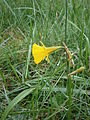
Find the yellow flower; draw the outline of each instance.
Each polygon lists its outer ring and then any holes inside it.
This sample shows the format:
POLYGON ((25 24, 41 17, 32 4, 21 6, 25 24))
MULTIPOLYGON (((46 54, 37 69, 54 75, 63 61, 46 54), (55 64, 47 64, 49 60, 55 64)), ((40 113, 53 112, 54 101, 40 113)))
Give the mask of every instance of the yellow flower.
POLYGON ((34 62, 37 64, 39 64, 43 59, 44 61, 45 56, 46 58, 46 59, 48 62, 49 64, 49 58, 48 58, 50 53, 51 53, 56 50, 60 48, 64 48, 62 46, 58 46, 54 47, 55 46, 51 47, 45 47, 45 46, 40 40, 40 42, 42 46, 40 46, 35 43, 33 44, 32 49, 32 53, 34 58, 34 62))

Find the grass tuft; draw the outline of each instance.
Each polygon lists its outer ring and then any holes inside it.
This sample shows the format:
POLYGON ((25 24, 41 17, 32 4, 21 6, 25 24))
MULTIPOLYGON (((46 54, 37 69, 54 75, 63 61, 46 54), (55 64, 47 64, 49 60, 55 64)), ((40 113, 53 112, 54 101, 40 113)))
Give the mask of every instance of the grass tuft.
POLYGON ((7 119, 15 119, 25 120, 29 119, 38 120, 56 120, 77 119, 82 119, 89 120, 90 112, 90 56, 90 24, 89 9, 90 1, 88 0, 54 0, 47 1, 43 0, 0 0, 0 119, 4 120, 7 119), (74 68, 70 68, 69 63, 67 60, 65 48, 52 53, 49 57, 50 61, 49 65, 44 59, 40 64, 36 65, 34 62, 32 54, 32 43, 37 43, 38 44, 40 40, 48 47, 51 46, 62 46, 64 41, 72 55, 74 62, 74 68), (67 73, 76 73, 71 78, 67 77, 67 73), (85 67, 85 70, 82 72, 75 72, 75 70, 80 70, 80 68, 85 67))

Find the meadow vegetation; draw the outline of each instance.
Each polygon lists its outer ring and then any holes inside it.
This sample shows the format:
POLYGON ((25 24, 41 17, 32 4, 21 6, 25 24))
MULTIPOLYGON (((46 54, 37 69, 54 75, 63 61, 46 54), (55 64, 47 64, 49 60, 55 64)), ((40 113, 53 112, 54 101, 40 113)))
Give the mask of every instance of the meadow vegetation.
POLYGON ((65 120, 69 119, 74 120, 90 120, 90 45, 89 41, 90 37, 90 0, 67 0, 67 35, 65 34, 66 6, 66 0, 0 0, 0 119, 5 120, 65 120), (54 52, 49 56, 50 62, 49 64, 45 59, 37 65, 34 62, 32 54, 32 47, 33 43, 39 44, 40 39, 47 47, 54 46, 63 46, 63 42, 64 42, 73 55, 74 64, 75 64, 74 68, 68 68, 67 61, 66 53, 65 49, 61 49, 54 52), (72 72, 77 69, 81 67, 81 66, 85 67, 84 71, 71 76, 70 78, 67 77, 67 73, 72 72), (69 79, 72 81, 68 83, 69 79), (68 110, 70 106, 71 111, 68 110))

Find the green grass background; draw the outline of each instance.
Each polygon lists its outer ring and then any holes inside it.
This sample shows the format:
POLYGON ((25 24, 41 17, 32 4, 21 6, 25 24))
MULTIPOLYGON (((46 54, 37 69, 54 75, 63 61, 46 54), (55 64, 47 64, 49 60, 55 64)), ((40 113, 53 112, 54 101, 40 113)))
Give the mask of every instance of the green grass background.
MULTIPOLYGON (((68 96, 67 89, 68 85, 67 76, 66 54, 64 49, 59 50, 48 57, 51 59, 49 65, 44 59, 39 65, 35 65, 31 51, 32 45, 35 41, 38 44, 41 38, 43 43, 47 46, 62 45, 62 42, 65 41, 65 11, 66 7, 65 4, 66 0, 0 0, 0 115, 1 119, 12 120, 56 120, 64 120, 68 119, 68 96)), ((90 36, 90 0, 68 0, 68 5, 67 10, 68 8, 67 31, 67 39, 66 44, 71 52, 74 53, 73 57, 75 65, 75 68, 70 70, 72 71, 75 70, 81 66, 85 66, 85 71, 76 75, 72 76, 71 93, 71 120, 90 120, 90 46, 89 42, 90 36)))

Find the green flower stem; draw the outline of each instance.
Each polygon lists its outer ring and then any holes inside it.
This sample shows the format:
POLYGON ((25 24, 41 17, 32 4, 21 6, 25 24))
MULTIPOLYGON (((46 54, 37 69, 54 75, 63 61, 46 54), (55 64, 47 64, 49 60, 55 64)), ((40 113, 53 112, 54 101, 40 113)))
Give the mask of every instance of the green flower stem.
POLYGON ((71 74, 68 78, 68 94, 69 98, 68 103, 69 108, 68 113, 68 120, 71 120, 71 74))

